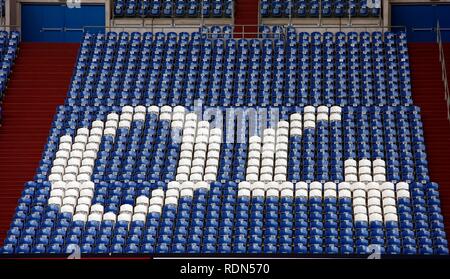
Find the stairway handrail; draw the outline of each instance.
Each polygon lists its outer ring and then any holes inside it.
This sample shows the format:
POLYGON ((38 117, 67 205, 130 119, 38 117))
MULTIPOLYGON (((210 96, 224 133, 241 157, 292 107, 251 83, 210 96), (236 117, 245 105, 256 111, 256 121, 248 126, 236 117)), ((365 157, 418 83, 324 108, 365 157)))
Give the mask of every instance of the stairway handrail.
POLYGON ((436 30, 436 35, 437 41, 439 48, 439 58, 441 65, 442 78, 444 85, 444 97, 446 102, 447 108, 447 117, 450 123, 450 100, 449 95, 450 95, 448 82, 448 78, 446 68, 445 55, 443 46, 442 42, 441 31, 439 21, 437 21, 436 30))

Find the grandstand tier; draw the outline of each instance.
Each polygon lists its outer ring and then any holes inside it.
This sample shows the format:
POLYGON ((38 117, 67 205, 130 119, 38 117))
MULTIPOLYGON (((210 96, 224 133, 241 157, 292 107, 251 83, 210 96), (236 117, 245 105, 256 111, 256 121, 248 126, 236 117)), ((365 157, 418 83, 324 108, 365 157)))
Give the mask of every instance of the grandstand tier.
POLYGON ((114 17, 149 17, 156 18, 165 17, 169 18, 178 17, 176 18, 192 17, 196 18, 203 17, 207 18, 212 17, 232 17, 233 9, 233 0, 149 0, 114 0, 114 17))
POLYGON ((408 50, 405 33, 298 33, 291 28, 278 32, 276 28, 254 39, 236 39, 228 32, 162 33, 126 33, 86 34, 82 43, 70 88, 64 105, 58 107, 43 154, 34 179, 26 183, 2 248, 2 253, 65 253, 79 246, 82 253, 292 253, 315 254, 368 254, 377 246, 382 254, 449 254, 439 196, 439 185, 430 179, 420 111, 412 102, 408 50))
POLYGON ((367 0, 321 0, 323 1, 315 0, 261 0, 260 5, 260 13, 262 17, 292 17, 296 18, 317 17, 321 16, 325 17, 378 17, 382 8, 371 5, 369 7, 367 0))

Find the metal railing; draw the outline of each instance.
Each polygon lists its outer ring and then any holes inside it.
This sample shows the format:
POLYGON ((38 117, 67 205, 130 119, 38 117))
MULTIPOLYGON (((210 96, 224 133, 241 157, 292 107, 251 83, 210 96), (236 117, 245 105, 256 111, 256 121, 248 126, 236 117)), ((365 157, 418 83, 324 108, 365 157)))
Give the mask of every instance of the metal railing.
POLYGON ((439 48, 439 58, 441 65, 442 78, 444 85, 444 97, 446 102, 447 110, 447 117, 450 123, 450 100, 449 95, 450 95, 449 91, 448 78, 446 68, 446 64, 444 50, 442 42, 441 31, 440 25, 438 20, 436 27, 436 33, 437 41, 439 48))
POLYGON ((123 32, 127 31, 131 32, 135 31, 142 32, 148 31, 153 33, 158 32, 181 32, 191 29, 200 32, 205 35, 230 35, 239 38, 270 38, 270 34, 278 38, 287 38, 287 27, 294 27, 299 32, 312 32, 316 31, 323 32, 347 32, 354 31, 367 32, 378 31, 383 33, 394 29, 406 32, 406 26, 362 25, 353 25, 351 26, 343 24, 316 26, 318 25, 295 25, 276 25, 283 28, 283 33, 262 32, 261 27, 263 25, 247 25, 225 24, 231 27, 232 32, 228 33, 211 33, 202 31, 206 28, 218 25, 216 24, 200 24, 180 25, 163 24, 133 25, 96 26, 84 26, 83 28, 84 32, 92 31, 97 32, 101 29, 108 31, 123 32))
MULTIPOLYGON (((352 15, 352 7, 356 8, 355 6, 351 6, 350 4, 350 0, 348 0, 349 3, 347 13, 347 17, 324 16, 323 13, 322 0, 319 0, 318 11, 318 13, 316 17, 307 17, 305 18, 314 19, 312 18, 317 19, 317 24, 315 25, 322 26, 323 19, 336 18, 345 18, 349 21, 347 25, 352 25, 352 19, 355 18, 378 18, 379 23, 380 27, 383 23, 383 12, 385 8, 383 4, 384 4, 383 0, 380 0, 379 5, 380 3, 379 12, 379 13, 377 17, 371 16, 368 17, 364 16, 352 15)), ((292 13, 293 7, 293 5, 292 0, 289 0, 287 4, 288 6, 287 5, 289 12, 287 16, 287 17, 289 24, 291 24, 293 18, 299 18, 295 16, 293 16, 293 11, 292 13)), ((260 19, 261 15, 261 10, 260 1, 258 1, 259 5, 258 6, 258 16, 260 19)))

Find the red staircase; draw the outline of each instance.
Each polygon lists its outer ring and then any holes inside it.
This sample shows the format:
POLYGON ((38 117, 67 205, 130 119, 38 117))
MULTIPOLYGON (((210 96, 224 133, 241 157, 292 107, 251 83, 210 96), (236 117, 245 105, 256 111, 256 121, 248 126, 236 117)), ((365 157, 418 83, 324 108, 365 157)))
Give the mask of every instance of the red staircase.
POLYGON ((443 82, 441 78, 441 65, 439 61, 439 49, 437 43, 409 43, 409 49, 412 83, 414 104, 421 108, 421 114, 424 126, 424 130, 431 180, 440 184, 440 191, 441 206, 444 217, 446 236, 450 236, 450 177, 449 173, 450 143, 450 123, 447 117, 447 109, 444 97, 444 89, 443 82))
POLYGON ((239 38, 243 37, 250 38, 255 38, 257 33, 258 29, 257 25, 259 24, 258 20, 259 10, 259 0, 235 0, 235 18, 234 22, 236 26, 235 29, 235 37, 239 38), (245 27, 245 28, 241 25, 249 25, 245 27))
POLYGON ((57 106, 63 104, 70 82, 78 52, 79 44, 22 43, 21 42, 19 55, 14 67, 2 105, 3 111, 3 122, 0 128, 0 243, 2 243, 6 233, 9 228, 16 206, 25 182, 34 178, 35 171, 39 164, 57 106))

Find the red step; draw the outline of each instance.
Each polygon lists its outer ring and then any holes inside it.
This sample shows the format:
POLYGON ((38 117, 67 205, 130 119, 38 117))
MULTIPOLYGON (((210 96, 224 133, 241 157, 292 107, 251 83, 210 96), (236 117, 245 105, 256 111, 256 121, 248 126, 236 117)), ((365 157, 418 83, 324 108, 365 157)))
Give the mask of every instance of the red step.
POLYGON ((409 49, 413 95, 415 105, 419 106, 421 110, 421 115, 424 126, 424 134, 425 138, 431 179, 440 184, 440 190, 441 208, 444 216, 445 228, 447 235, 450 235, 450 178, 449 174, 450 142, 450 123, 447 117, 447 109, 444 97, 444 87, 441 78, 441 65, 439 61, 439 49, 437 43, 409 43, 409 49))
POLYGON ((77 56, 79 44, 27 43, 22 43, 20 47, 19 56, 16 61, 2 105, 3 114, 2 116, 3 122, 0 129, 0 246, 9 227, 25 182, 33 179, 39 164, 57 106, 63 104, 67 93, 77 56))
POLYGON ((258 0, 235 0, 235 17, 234 22, 236 26, 235 29, 235 37, 239 38, 243 36, 247 38, 252 38, 256 37, 256 34, 258 30, 258 18, 259 10, 258 12, 259 5, 258 0), (246 27, 242 27, 242 25, 247 25, 246 27))

